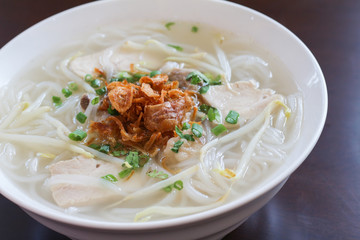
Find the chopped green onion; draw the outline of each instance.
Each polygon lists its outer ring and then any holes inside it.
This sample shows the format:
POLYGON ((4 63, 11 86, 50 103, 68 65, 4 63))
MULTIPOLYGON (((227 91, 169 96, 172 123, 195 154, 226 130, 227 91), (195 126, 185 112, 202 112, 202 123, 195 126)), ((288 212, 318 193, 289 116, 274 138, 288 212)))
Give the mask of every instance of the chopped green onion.
POLYGON ((132 168, 129 168, 125 169, 118 173, 118 174, 120 178, 124 178, 128 176, 129 174, 130 176, 130 173, 134 170, 132 168))
POLYGON ((76 118, 79 122, 83 124, 87 119, 87 117, 84 113, 80 112, 76 115, 76 118))
POLYGON ((218 125, 212 129, 211 130, 212 133, 217 136, 226 131, 227 131, 227 128, 222 124, 220 124, 218 125))
POLYGON ((90 84, 91 87, 96 88, 100 87, 101 83, 102 82, 98 79, 95 79, 91 81, 90 84))
POLYGON ((84 139, 85 137, 86 139, 87 133, 79 129, 78 129, 74 131, 68 135, 69 138, 74 141, 80 141, 84 139))
POLYGON ((116 76, 118 78, 116 78, 117 80, 115 81, 121 81, 121 82, 125 80, 126 80, 131 83, 135 81, 134 80, 133 76, 128 73, 129 72, 124 71, 123 72, 119 72, 116 76))
POLYGON ((86 82, 90 82, 94 79, 93 78, 91 74, 86 74, 84 78, 84 79, 86 82))
POLYGON ((181 190, 183 189, 183 182, 181 180, 177 180, 179 181, 176 181, 173 185, 174 188, 180 191, 181 190))
POLYGON ((191 31, 195 33, 198 32, 198 27, 196 26, 192 26, 191 31))
POLYGON ((102 145, 96 144, 92 143, 94 144, 90 144, 88 147, 92 148, 96 150, 98 150, 102 147, 100 146, 102 145))
POLYGON ((211 85, 204 85, 206 86, 202 86, 199 91, 200 94, 204 94, 209 90, 209 86, 211 85))
POLYGON ((149 172, 146 174, 150 177, 162 179, 166 179, 168 178, 168 174, 165 173, 161 171, 155 170, 153 170, 149 172))
POLYGON ((128 153, 127 152, 123 150, 121 151, 114 151, 113 150, 112 155, 116 157, 124 156, 128 153))
POLYGON ((173 185, 170 185, 165 187, 162 189, 166 192, 171 192, 172 190, 173 185))
POLYGON ((132 168, 137 168, 141 167, 139 165, 139 156, 138 152, 132 151, 131 150, 127 156, 126 155, 125 161, 130 165, 131 165, 132 168))
POLYGON ((101 152, 107 154, 110 152, 110 145, 104 144, 106 145, 102 145, 99 150, 101 152))
POLYGON ((72 95, 72 93, 69 89, 65 88, 64 89, 63 87, 62 92, 65 98, 67 98, 72 95))
POLYGON ((171 26, 175 25, 175 22, 169 22, 165 24, 165 26, 169 31, 171 27, 171 26))
POLYGON ((118 180, 115 176, 111 174, 108 174, 100 178, 107 180, 111 182, 117 182, 118 180))
POLYGON ((195 141, 195 140, 192 135, 188 134, 183 134, 181 130, 176 126, 175 127, 175 131, 178 135, 179 137, 185 139, 189 141, 195 141))
POLYGON ((214 79, 210 79, 209 85, 221 85, 222 84, 221 79, 221 75, 217 75, 214 79))
POLYGON ((149 75, 151 78, 159 74, 161 74, 161 71, 158 70, 150 72, 150 75, 149 75))
POLYGON ((135 73, 133 76, 134 77, 134 81, 138 81, 143 77, 147 75, 145 74, 135 73))
POLYGON ((178 153, 179 150, 181 146, 184 142, 180 140, 179 139, 176 143, 175 141, 174 147, 170 149, 174 152, 177 153, 178 153))
POLYGON ((202 112, 207 114, 209 109, 211 108, 209 105, 203 104, 201 106, 200 104, 199 110, 202 112))
POLYGON ((219 122, 221 121, 220 117, 221 118, 219 111, 216 108, 210 107, 207 113, 207 115, 210 122, 211 120, 211 122, 215 120, 219 122))
POLYGON ((167 44, 168 46, 173 48, 177 50, 178 51, 183 51, 183 48, 180 46, 169 44, 167 44))
POLYGON ((72 91, 77 91, 78 90, 78 86, 75 82, 72 82, 68 83, 68 88, 72 91))
POLYGON ((192 71, 194 72, 189 73, 186 78, 186 80, 187 80, 191 79, 191 83, 194 84, 193 82, 196 82, 200 83, 202 81, 204 84, 208 84, 210 80, 203 74, 201 72, 197 71, 192 71), (194 80, 192 79, 195 78, 194 80))
POLYGON ((91 100, 91 104, 94 105, 98 104, 100 100, 99 96, 97 96, 91 100))
POLYGON ((203 132, 203 128, 201 127, 202 126, 196 123, 193 123, 192 126, 191 131, 192 129, 192 132, 195 136, 199 138, 201 137, 203 132))
POLYGON ((190 128, 191 126, 189 123, 185 122, 184 121, 182 128, 182 130, 186 130, 190 128))
POLYGON ((53 103, 55 106, 56 107, 60 107, 62 105, 62 101, 60 97, 54 96, 52 96, 53 103))
POLYGON ((238 112, 231 110, 230 111, 227 116, 226 115, 225 121, 231 124, 236 124, 238 122, 239 114, 238 112))
POLYGON ((115 109, 113 109, 111 104, 109 104, 109 106, 107 110, 109 114, 115 116, 119 115, 119 112, 115 109))
POLYGON ((99 95, 104 95, 107 91, 106 87, 105 87, 95 90, 96 94, 99 95))

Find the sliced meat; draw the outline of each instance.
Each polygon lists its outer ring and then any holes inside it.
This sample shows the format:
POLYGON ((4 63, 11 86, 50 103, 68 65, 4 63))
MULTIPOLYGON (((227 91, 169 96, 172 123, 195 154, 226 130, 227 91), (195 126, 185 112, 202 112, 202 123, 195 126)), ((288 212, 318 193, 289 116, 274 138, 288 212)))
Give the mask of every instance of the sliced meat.
POLYGON ((161 131, 159 132, 173 131, 176 125, 180 124, 185 115, 185 113, 191 110, 194 104, 190 97, 185 96, 179 98, 175 100, 169 101, 159 104, 153 105, 149 105, 145 106, 144 113, 144 123, 146 128, 152 131, 161 131))
POLYGON ((211 106, 218 109, 222 114, 224 118, 229 112, 231 110, 237 111, 240 115, 240 117, 246 120, 253 118, 263 111, 267 105, 271 102, 275 100, 279 100, 283 97, 279 94, 275 94, 273 90, 269 89, 258 89, 255 84, 249 81, 239 81, 231 84, 232 91, 225 85, 219 85, 210 87, 207 93, 202 95, 203 98, 206 103, 211 106))
MULTIPOLYGON (((180 137, 174 137, 168 140, 167 144, 163 152, 163 159, 165 159, 165 164, 169 165, 184 161, 185 160, 194 159, 198 160, 200 157, 200 150, 207 140, 205 138, 203 134, 203 136, 199 138, 195 138, 195 141, 188 141, 185 139, 180 139, 180 137), (171 149, 178 140, 180 140, 184 142, 179 149, 178 153, 173 152, 171 149)), ((185 134, 191 134, 191 130, 189 130, 182 132, 185 134)))
POLYGON ((188 69, 173 69, 169 74, 169 80, 172 81, 178 81, 179 83, 179 88, 190 90, 197 91, 199 87, 196 85, 191 84, 189 80, 186 80, 186 77, 194 70, 188 69))
POLYGON ((81 206, 94 204, 108 199, 116 195, 116 192, 110 190, 101 184, 101 177, 110 174, 117 175, 117 173, 121 171, 121 166, 114 164, 89 158, 79 156, 72 159, 58 162, 50 166, 49 168, 52 178, 59 177, 66 175, 71 175, 76 179, 83 177, 85 180, 93 178, 96 183, 99 179, 99 184, 73 183, 71 182, 61 183, 54 181, 53 185, 50 177, 50 188, 54 199, 57 204, 62 207, 81 206))

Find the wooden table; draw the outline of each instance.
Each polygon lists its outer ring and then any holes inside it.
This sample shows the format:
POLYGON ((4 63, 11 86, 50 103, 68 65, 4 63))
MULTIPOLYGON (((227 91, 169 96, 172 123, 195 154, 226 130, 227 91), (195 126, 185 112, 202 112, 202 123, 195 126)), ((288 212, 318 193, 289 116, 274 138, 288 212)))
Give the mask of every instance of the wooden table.
MULTIPOLYGON (((304 0, 300 1, 278 0, 239 0, 234 1, 259 11, 275 19, 296 34, 311 50, 319 62, 327 82, 329 97, 329 113, 323 133, 317 145, 305 162, 291 177, 279 193, 264 207, 250 218, 244 224, 224 238, 225 240, 240 239, 258 240, 305 239, 360 239, 360 75, 360 0, 304 0)), ((0 0, 0 47, 5 44, 22 31, 43 19, 54 14, 74 6, 87 2, 87 0, 53 0, 49 1, 35 0, 0 0)), ((0 195, 0 231, 1 239, 32 240, 58 240, 67 238, 42 226, 5 198, 0 195)))

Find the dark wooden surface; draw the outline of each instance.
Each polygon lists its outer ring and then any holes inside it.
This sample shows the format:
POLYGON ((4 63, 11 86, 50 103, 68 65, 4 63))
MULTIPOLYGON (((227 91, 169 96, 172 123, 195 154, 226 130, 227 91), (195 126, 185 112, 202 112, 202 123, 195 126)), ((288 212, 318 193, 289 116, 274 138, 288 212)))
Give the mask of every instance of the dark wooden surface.
MULTIPOLYGON (((278 195, 240 227, 226 236, 225 240, 241 239, 245 240, 264 239, 268 240, 293 239, 322 239, 326 240, 339 239, 360 239, 360 77, 360 0, 303 0, 299 1, 279 0, 237 0, 237 2, 261 12, 278 21, 297 35, 311 50, 319 62, 327 82, 329 97, 329 113, 323 133, 316 147, 304 163, 290 178, 278 195)), ((86 2, 88 0, 0 0, 0 47, 27 28, 45 18, 61 11, 86 2)), ((0 195, 0 239, 35 240, 60 240, 68 238, 46 228, 33 220, 17 207, 0 195)))

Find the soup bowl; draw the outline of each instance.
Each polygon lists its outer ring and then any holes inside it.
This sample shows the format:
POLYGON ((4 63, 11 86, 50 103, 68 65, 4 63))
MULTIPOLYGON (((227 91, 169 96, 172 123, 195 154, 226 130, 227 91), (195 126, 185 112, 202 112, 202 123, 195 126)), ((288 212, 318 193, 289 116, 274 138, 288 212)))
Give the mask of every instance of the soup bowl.
POLYGON ((144 0, 110 0, 108 1, 99 1, 79 6, 55 15, 33 26, 16 37, 2 48, 0 52, 0 74, 2 78, 1 86, 7 84, 24 67, 37 57, 71 39, 79 39, 90 34, 98 27, 116 22, 137 20, 150 21, 187 21, 206 24, 235 34, 246 35, 248 39, 265 49, 268 55, 274 56, 283 63, 303 95, 303 106, 304 110, 302 128, 297 143, 288 153, 285 163, 263 183, 244 195, 219 207, 199 213, 167 220, 121 223, 90 219, 69 214, 37 201, 26 193, 9 179, 3 169, 0 169, 0 193, 19 206, 37 221, 50 228, 73 239, 198 239, 219 239, 239 226, 251 215, 267 203, 281 188, 288 178, 303 162, 314 147, 320 135, 324 125, 327 112, 327 96, 325 80, 318 63, 307 47, 290 31, 272 19, 251 9, 230 2, 214 0, 156 0, 152 1, 144 0))

